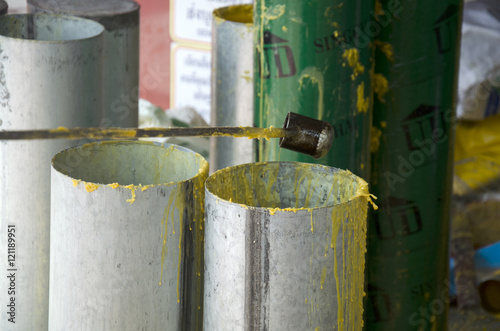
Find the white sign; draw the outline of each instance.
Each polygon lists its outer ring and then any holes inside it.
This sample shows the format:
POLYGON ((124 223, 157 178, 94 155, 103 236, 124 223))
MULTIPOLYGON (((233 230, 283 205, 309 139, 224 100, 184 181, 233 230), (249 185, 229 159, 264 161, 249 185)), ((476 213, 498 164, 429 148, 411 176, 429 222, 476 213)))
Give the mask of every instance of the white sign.
POLYGON ((177 42, 197 42, 210 43, 211 39, 212 14, 214 9, 232 5, 253 3, 253 0, 170 0, 170 35, 172 39, 177 42))
POLYGON ((210 111, 211 105, 210 101, 211 89, 211 51, 182 45, 176 43, 172 43, 171 52, 171 59, 172 63, 171 70, 171 103, 172 107, 192 107, 204 118, 207 123, 210 123, 210 111))

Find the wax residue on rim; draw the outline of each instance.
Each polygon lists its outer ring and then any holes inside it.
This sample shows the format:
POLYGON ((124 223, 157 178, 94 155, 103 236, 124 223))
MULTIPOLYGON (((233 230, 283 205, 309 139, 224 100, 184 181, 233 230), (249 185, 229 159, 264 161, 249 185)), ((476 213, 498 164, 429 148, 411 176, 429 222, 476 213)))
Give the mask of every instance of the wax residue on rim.
MULTIPOLYGON (((138 197, 137 192, 143 192, 150 188, 164 186, 169 186, 176 183, 172 181, 166 182, 162 182, 160 173, 164 167, 164 162, 171 152, 178 152, 179 150, 176 145, 172 145, 166 148, 157 145, 151 142, 141 142, 141 144, 148 145, 155 145, 159 148, 162 148, 162 153, 153 157, 158 158, 158 166, 155 171, 154 180, 150 180, 156 184, 149 184, 145 185, 139 184, 129 184, 123 185, 116 182, 108 184, 104 184, 92 182, 88 182, 80 179, 71 179, 73 186, 76 187, 81 183, 83 184, 87 192, 90 193, 95 191, 102 187, 109 187, 113 189, 125 189, 130 190, 130 198, 125 200, 132 206, 138 197)), ((252 134, 256 137, 262 137, 280 135, 281 129, 268 128, 266 129, 259 129, 255 132, 250 130, 248 134, 252 134)), ((208 162, 205 161, 201 155, 195 154, 194 162, 199 167, 196 174, 193 178, 208 171, 208 162)), ((92 147, 97 143, 89 143, 81 146, 80 148, 92 147)), ((117 142, 109 141, 103 141, 96 144, 112 144, 117 142)), ((182 182, 190 179, 185 179, 182 182)))
POLYGON ((219 25, 225 22, 242 23, 247 25, 252 26, 253 18, 253 5, 249 4, 245 4, 243 5, 236 5, 220 8, 215 10, 213 14, 214 19, 216 24, 219 25))
POLYGON ((131 198, 126 200, 131 206, 135 202, 136 198, 136 190, 144 191, 152 187, 153 187, 165 184, 151 185, 132 185, 134 184, 126 185, 121 185, 115 182, 107 185, 103 184, 98 184, 90 182, 86 182, 78 179, 73 179, 72 183, 74 187, 77 187, 80 183, 84 185, 86 192, 90 193, 95 191, 102 186, 107 186, 113 189, 121 188, 130 190, 131 194, 131 198))

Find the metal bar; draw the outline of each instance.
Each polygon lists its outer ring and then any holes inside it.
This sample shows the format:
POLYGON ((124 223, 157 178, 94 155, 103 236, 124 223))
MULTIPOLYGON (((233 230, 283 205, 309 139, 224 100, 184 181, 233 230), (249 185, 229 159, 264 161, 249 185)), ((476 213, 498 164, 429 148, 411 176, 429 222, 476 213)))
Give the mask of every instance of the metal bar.
POLYGON ((255 138, 281 138, 295 135, 300 133, 300 129, 296 127, 283 129, 279 128, 230 127, 202 127, 180 128, 144 128, 140 129, 130 128, 75 128, 69 129, 61 127, 56 129, 40 130, 4 131, 0 131, 0 140, 21 140, 44 139, 80 139, 84 138, 91 139, 131 139, 153 137, 164 137, 187 136, 205 137, 210 136, 225 136, 255 138))
POLYGON ((280 138, 279 146, 290 150, 308 155, 318 159, 326 155, 332 146, 334 133, 331 125, 327 122, 310 118, 290 112, 287 114, 283 128, 225 127, 203 127, 181 128, 145 128, 141 129, 131 128, 126 129, 118 128, 78 128, 68 129, 62 126, 56 129, 42 130, 10 131, 0 131, 0 140, 45 139, 79 139, 83 138, 92 139, 133 139, 151 137, 193 136, 202 137, 246 137, 252 139, 259 139, 280 138))
MULTIPOLYGON (((51 0, 28 0, 28 11, 32 13, 42 12, 76 16, 90 19, 99 23, 104 26, 105 30, 103 34, 103 76, 99 82, 102 86, 103 95, 102 104, 102 114, 99 125, 109 127, 138 127, 139 73, 139 17, 140 7, 137 2, 126 0, 88 0, 84 1, 74 0, 55 1, 51 0)), ((164 79, 161 75, 160 79, 164 79)))

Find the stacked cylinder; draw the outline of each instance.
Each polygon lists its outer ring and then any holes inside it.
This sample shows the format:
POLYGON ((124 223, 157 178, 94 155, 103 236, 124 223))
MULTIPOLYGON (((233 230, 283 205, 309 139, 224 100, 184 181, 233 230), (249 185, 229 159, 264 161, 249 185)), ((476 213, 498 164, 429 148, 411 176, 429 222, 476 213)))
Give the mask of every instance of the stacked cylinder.
POLYGON ((100 127, 138 127, 139 76, 139 16, 140 6, 132 0, 109 0, 105 1, 99 0, 88 0, 83 2, 76 0, 57 1, 47 0, 28 0, 28 8, 31 13, 43 12, 70 15, 91 19, 104 26, 103 66, 102 87, 103 91, 102 112, 99 122, 100 127))
POLYGON ((372 213, 369 227, 367 265, 367 328, 373 330, 445 330, 447 323, 447 308, 450 301, 448 280, 450 199, 453 168, 454 121, 457 84, 457 72, 460 38, 461 16, 461 1, 422 1, 382 1, 376 12, 381 31, 374 41, 376 48, 374 84, 375 97, 373 126, 374 138, 372 161, 371 191, 378 197, 379 210, 372 213))
MULTIPOLYGON (((22 130, 73 127, 85 127, 98 126, 102 96, 99 82, 102 68, 103 26, 90 20, 66 16, 41 14, 37 15, 0 15, 0 130, 22 130)), ((5 141, 0 144, 0 224, 1 228, 0 257, 2 261, 8 261, 8 277, 2 277, 0 283, 1 294, 9 296, 9 315, 3 314, 0 326, 1 330, 46 330, 48 317, 49 251, 50 161, 54 154, 76 142, 63 141, 39 141, 5 141)))
POLYGON ((220 170, 211 175, 206 181, 206 200, 205 303, 204 330, 303 330, 314 329, 361 330, 363 325, 363 299, 366 234, 366 219, 369 197, 365 181, 349 172, 325 166, 295 162, 270 162, 245 164, 220 170))
MULTIPOLYGON (((211 84, 211 126, 253 126, 253 56, 252 52, 253 42, 253 26, 252 5, 238 5, 236 6, 223 7, 214 11, 212 26, 213 31, 212 48, 212 64, 213 72, 211 84)), ((246 139, 235 139, 231 137, 212 137, 210 143, 210 162, 211 172, 230 166, 254 161, 254 141, 246 139)))
POLYGON ((208 164, 199 154, 175 145, 163 145, 146 142, 103 142, 82 145, 63 151, 55 156, 52 163, 50 291, 50 330, 91 330, 95 329, 120 330, 146 328, 150 330, 201 330, 203 309, 203 209, 204 197, 203 184, 208 174, 208 164))

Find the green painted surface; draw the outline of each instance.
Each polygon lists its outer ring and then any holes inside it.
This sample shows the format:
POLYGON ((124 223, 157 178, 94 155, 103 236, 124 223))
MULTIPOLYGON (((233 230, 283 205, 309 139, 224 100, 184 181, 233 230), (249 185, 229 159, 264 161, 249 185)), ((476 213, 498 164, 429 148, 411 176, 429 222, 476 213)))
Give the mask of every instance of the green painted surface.
POLYGON ((380 148, 372 155, 371 192, 377 196, 378 211, 373 211, 369 222, 367 270, 366 330, 446 330, 448 295, 448 236, 453 153, 455 105, 462 5, 461 1, 402 0, 398 1, 381 1, 385 13, 389 13, 391 17, 376 39, 393 45, 393 57, 391 61, 379 48, 375 54, 376 63, 375 72, 387 77, 389 89, 384 102, 375 99, 373 125, 381 131, 380 148), (400 4, 398 13, 390 12, 396 4, 400 4))
POLYGON ((373 48, 369 40, 373 33, 369 25, 374 19, 373 9, 374 3, 360 0, 346 1, 324 1, 256 0, 254 9, 255 55, 254 77, 255 85, 255 125, 259 127, 281 127, 287 112, 291 111, 307 116, 329 121, 333 126, 335 133, 335 139, 331 150, 327 156, 319 160, 287 150, 280 150, 277 140, 259 142, 257 149, 257 161, 270 161, 275 160, 320 163, 348 170, 366 179, 369 175, 369 146, 372 102, 371 93, 371 71, 373 67, 373 48), (348 59, 342 55, 350 52, 357 52, 359 66, 350 66, 348 59), (365 105, 358 106, 358 101, 365 105))

